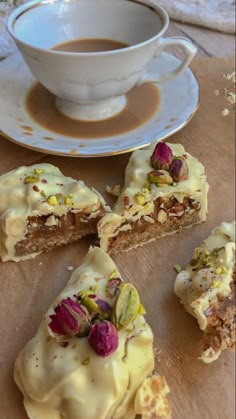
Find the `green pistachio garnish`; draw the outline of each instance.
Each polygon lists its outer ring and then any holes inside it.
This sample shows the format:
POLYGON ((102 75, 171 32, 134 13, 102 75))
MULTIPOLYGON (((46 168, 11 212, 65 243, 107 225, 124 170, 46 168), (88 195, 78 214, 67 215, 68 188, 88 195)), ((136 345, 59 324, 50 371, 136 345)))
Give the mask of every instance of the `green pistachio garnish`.
POLYGON ((118 291, 117 295, 112 311, 111 316, 111 320, 118 330, 126 327, 138 316, 140 307, 140 300, 138 292, 132 284, 128 283, 121 283, 118 287, 118 291))
POLYGON ((25 185, 26 184, 33 183, 38 183, 40 180, 40 178, 35 176, 26 176, 24 180, 25 185))
POLYGON ((144 205, 145 201, 145 196, 143 194, 139 193, 137 193, 134 197, 135 202, 139 205, 144 205))
POLYGON ((33 173, 34 171, 34 174, 39 175, 44 173, 44 170, 39 168, 35 168, 37 169, 34 169, 33 173))

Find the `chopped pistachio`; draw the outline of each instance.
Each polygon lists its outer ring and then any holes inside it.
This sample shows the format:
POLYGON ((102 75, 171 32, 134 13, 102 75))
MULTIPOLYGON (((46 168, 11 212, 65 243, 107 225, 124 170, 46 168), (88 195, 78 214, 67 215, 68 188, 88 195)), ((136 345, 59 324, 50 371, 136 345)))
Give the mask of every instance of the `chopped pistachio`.
POLYGON ((147 194, 151 191, 149 189, 144 187, 142 190, 142 192, 145 194, 147 194))
POLYGON ((216 281, 213 281, 212 285, 215 289, 216 288, 220 287, 220 281, 219 280, 214 280, 216 281))
POLYGON ((58 204, 58 201, 56 196, 54 195, 50 195, 47 199, 48 204, 54 206, 58 204))
POLYGON ((178 274, 181 270, 181 266, 179 264, 175 264, 174 267, 174 269, 178 274))
POLYGON ((95 286, 91 286, 90 289, 91 291, 96 292, 98 291, 99 287, 98 285, 93 285, 95 286))
POLYGON ((81 363, 81 365, 85 365, 84 366, 88 365, 90 360, 89 357, 85 358, 81 363))
POLYGON ((44 169, 37 168, 36 169, 35 168, 33 172, 35 173, 33 174, 39 175, 44 173, 44 169))
POLYGON ((138 313, 141 315, 145 315, 146 313, 146 311, 143 305, 141 303, 138 310, 138 313))
POLYGON ((215 271, 217 275, 222 273, 222 269, 223 268, 219 267, 215 269, 217 270, 215 271))
POLYGON ((227 273, 228 271, 227 267, 225 266, 223 266, 222 269, 222 273, 227 273))
POLYGON ((41 189, 40 194, 43 198, 46 198, 46 195, 44 191, 42 190, 41 189))
POLYGON ((26 176, 24 180, 25 185, 26 184, 33 183, 38 183, 40 180, 38 176, 26 176))
POLYGON ((116 269, 114 269, 109 276, 109 280, 111 280, 119 275, 118 274, 118 273, 116 269))
POLYGON ((73 203, 73 201, 71 197, 69 196, 71 195, 67 195, 67 197, 66 195, 64 201, 65 205, 72 205, 73 203))
POLYGON ((145 201, 145 196, 143 194, 139 193, 137 193, 134 197, 135 202, 139 205, 144 205, 145 201))

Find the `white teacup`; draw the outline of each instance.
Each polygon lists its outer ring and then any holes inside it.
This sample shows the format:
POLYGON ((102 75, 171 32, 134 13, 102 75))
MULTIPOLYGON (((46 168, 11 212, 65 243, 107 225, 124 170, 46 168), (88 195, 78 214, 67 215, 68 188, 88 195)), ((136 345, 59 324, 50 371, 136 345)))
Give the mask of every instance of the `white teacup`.
POLYGON ((189 40, 182 38, 162 38, 170 22, 167 13, 160 7, 148 0, 141 1, 136 0, 37 0, 21 6, 12 13, 8 21, 8 30, 13 37, 32 73, 45 87, 57 97, 57 105, 61 112, 73 118, 85 120, 96 120, 108 118, 121 111, 125 104, 125 94, 136 85, 151 81, 158 83, 175 77, 186 69, 196 53, 196 48, 189 40), (85 38, 103 38, 111 39, 128 44, 127 48, 103 52, 66 52, 51 50, 55 45, 71 40, 85 38), (179 67, 161 77, 157 74, 151 74, 146 71, 149 62, 167 47, 175 45, 179 46, 185 51, 185 58, 179 67))

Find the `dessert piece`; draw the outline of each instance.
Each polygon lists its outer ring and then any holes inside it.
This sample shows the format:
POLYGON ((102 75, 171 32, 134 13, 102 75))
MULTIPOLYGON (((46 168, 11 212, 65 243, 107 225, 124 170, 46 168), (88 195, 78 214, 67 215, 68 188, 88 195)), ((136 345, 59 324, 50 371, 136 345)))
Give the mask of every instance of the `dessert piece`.
POLYGON ((97 233, 97 221, 110 209, 106 205, 104 200, 97 191, 88 188, 83 182, 64 176, 58 168, 48 164, 39 164, 28 167, 21 167, 1 176, 0 182, 0 258, 4 261, 17 261, 31 258, 43 251, 47 251, 54 247, 78 240, 82 236, 97 233))
POLYGON ((45 419, 130 419, 139 414, 146 418, 171 418, 170 409, 166 395, 170 391, 164 378, 157 375, 150 376, 154 368, 153 335, 143 316, 145 312, 136 289, 132 284, 123 282, 115 265, 108 255, 99 248, 90 248, 84 264, 74 271, 68 283, 44 317, 34 338, 30 340, 19 354, 15 364, 14 377, 17 384, 24 396, 24 405, 30 418, 45 419))
POLYGON ((110 254, 129 250, 162 236, 176 232, 193 225, 205 221, 207 210, 207 197, 208 187, 204 167, 196 158, 185 152, 183 146, 178 144, 168 144, 161 142, 157 145, 153 144, 144 150, 135 151, 131 156, 125 172, 125 184, 113 209, 113 213, 106 214, 98 224, 98 231, 100 239, 100 246, 110 254))
POLYGON ((205 362, 209 363, 217 359, 223 350, 235 348, 235 317, 236 313, 235 306, 235 221, 230 223, 224 222, 213 230, 211 234, 200 246, 196 248, 192 259, 184 271, 180 272, 176 279, 174 290, 176 294, 180 299, 186 310, 197 319, 200 329, 204 332, 203 341, 203 350, 200 358, 205 362))

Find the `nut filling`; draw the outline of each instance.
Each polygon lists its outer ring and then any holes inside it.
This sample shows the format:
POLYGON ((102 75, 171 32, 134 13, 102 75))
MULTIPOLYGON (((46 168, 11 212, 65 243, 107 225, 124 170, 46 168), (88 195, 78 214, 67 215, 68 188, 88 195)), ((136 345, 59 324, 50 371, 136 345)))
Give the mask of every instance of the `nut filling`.
POLYGON ((32 253, 47 251, 54 247, 66 244, 75 241, 84 236, 97 233, 97 223, 104 214, 105 212, 102 206, 96 211, 96 216, 92 217, 84 211, 77 212, 69 211, 67 214, 60 216, 52 214, 32 217, 28 217, 27 224, 27 233, 22 241, 18 242, 15 247, 16 255, 19 256, 23 256, 32 253))
POLYGON ((232 292, 228 298, 219 297, 217 298, 214 305, 205 312, 205 314, 207 317, 207 328, 204 334, 203 351, 207 350, 208 348, 212 348, 216 351, 223 350, 228 348, 233 350, 235 347, 235 326, 236 314, 235 299, 236 277, 236 272, 234 271, 233 279, 231 285, 230 283, 232 292))
POLYGON ((189 197, 184 197, 183 202, 179 203, 176 198, 173 196, 168 198, 157 198, 154 204, 154 210, 151 214, 142 216, 138 221, 132 222, 130 224, 131 229, 124 230, 124 226, 128 223, 123 223, 119 228, 118 235, 110 239, 108 251, 111 254, 124 250, 129 249, 131 245, 135 247, 135 242, 145 242, 150 241, 165 234, 166 234, 178 231, 185 227, 189 226, 195 223, 201 222, 199 215, 201 207, 200 203, 189 197))

